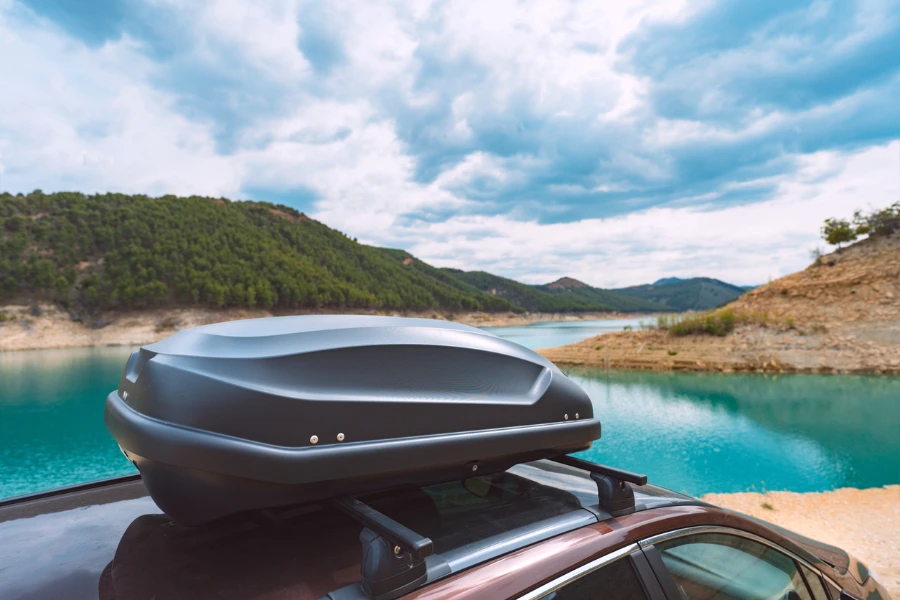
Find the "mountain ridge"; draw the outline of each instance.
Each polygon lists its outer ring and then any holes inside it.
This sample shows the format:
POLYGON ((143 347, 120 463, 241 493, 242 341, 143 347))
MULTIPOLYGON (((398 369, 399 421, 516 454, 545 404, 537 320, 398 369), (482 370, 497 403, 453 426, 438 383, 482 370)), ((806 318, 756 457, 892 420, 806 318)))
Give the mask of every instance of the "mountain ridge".
POLYGON ((45 194, 38 190, 27 195, 0 194, 0 303, 55 302, 76 316, 111 310, 131 310, 182 306, 279 310, 385 310, 514 313, 661 312, 680 310, 680 306, 631 291, 599 289, 569 276, 541 285, 530 285, 482 271, 435 268, 404 250, 366 246, 290 207, 263 202, 229 200, 224 198, 102 194, 88 195, 72 192, 45 194))

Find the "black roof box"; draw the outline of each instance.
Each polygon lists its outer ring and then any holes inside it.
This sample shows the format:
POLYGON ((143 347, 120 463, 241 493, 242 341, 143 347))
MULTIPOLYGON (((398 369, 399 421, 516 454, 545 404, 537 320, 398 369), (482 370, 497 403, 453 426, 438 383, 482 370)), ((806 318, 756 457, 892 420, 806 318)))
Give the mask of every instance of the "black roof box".
POLYGON ((184 330, 131 354, 119 386, 106 400, 105 419, 109 431, 142 474, 147 489, 160 508, 182 524, 198 524, 244 510, 304 502, 406 484, 423 485, 506 469, 515 464, 584 449, 601 434, 588 396, 551 363, 534 352, 475 328, 436 320, 366 316, 294 316, 235 321, 184 330))

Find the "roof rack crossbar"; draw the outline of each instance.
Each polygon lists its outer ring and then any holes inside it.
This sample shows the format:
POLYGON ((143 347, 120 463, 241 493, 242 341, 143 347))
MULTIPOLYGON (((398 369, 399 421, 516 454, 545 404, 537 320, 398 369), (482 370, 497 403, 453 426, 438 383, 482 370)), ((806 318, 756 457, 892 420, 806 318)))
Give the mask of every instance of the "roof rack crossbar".
POLYGON ((648 479, 646 475, 636 473, 603 465, 566 455, 563 455, 549 459, 555 462, 597 474, 608 476, 620 481, 624 481, 630 483, 640 486, 647 485, 648 479))
POLYGON ((591 479, 597 484, 599 505, 613 517, 621 516, 633 513, 636 509, 633 489, 625 484, 627 483, 642 486, 647 484, 647 476, 594 463, 566 455, 562 455, 551 459, 552 461, 590 472, 591 479))
POLYGON ((433 543, 430 538, 424 537, 401 524, 368 505, 350 496, 333 498, 333 505, 339 510, 408 553, 417 560, 422 560, 433 553, 433 543))

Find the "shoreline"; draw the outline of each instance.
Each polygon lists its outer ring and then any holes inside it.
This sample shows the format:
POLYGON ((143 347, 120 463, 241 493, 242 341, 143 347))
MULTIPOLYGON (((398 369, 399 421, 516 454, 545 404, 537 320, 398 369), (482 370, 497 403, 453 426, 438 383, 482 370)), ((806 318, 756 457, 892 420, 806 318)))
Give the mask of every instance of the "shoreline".
POLYGON ((828 328, 745 325, 724 337, 700 334, 678 336, 659 330, 613 332, 597 336, 569 345, 537 350, 543 356, 560 365, 632 370, 735 373, 818 373, 900 375, 900 321, 886 319, 879 321, 859 321, 834 325, 828 328))
POLYGON ((706 494, 700 500, 771 522, 805 536, 842 548, 876 572, 879 580, 894 598, 900 598, 900 484, 876 488, 843 488, 831 491, 806 493, 786 492, 706 494))
MULTIPOLYGON (((335 310, 315 310, 291 312, 277 312, 255 309, 168 308, 139 311, 105 312, 94 318, 93 326, 72 319, 71 315, 54 304, 44 303, 38 305, 40 314, 35 315, 29 305, 12 305, 0 306, 0 310, 7 318, 0 323, 0 352, 53 349, 116 346, 138 346, 159 341, 182 329, 225 321, 276 316, 345 314, 335 310)), ((477 327, 523 326, 539 322, 568 322, 647 317, 643 315, 592 312, 586 313, 486 313, 482 312, 452 313, 444 311, 369 311, 355 311, 360 314, 429 318, 456 322, 477 327)))

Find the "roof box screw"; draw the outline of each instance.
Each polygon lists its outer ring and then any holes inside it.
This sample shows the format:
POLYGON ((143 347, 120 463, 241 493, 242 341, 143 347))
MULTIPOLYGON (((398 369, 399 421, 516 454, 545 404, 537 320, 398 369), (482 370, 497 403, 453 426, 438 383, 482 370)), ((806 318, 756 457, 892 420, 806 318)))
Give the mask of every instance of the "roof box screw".
POLYGON ((342 433, 338 433, 336 437, 337 441, 340 441, 338 442, 344 441, 345 437, 346 436, 342 433))
POLYGON ((564 419, 566 420, 570 419, 569 418, 568 414, 564 414, 564 419))
POLYGON ((310 443, 315 445, 316 444, 318 443, 318 436, 314 435, 310 437, 310 443))

